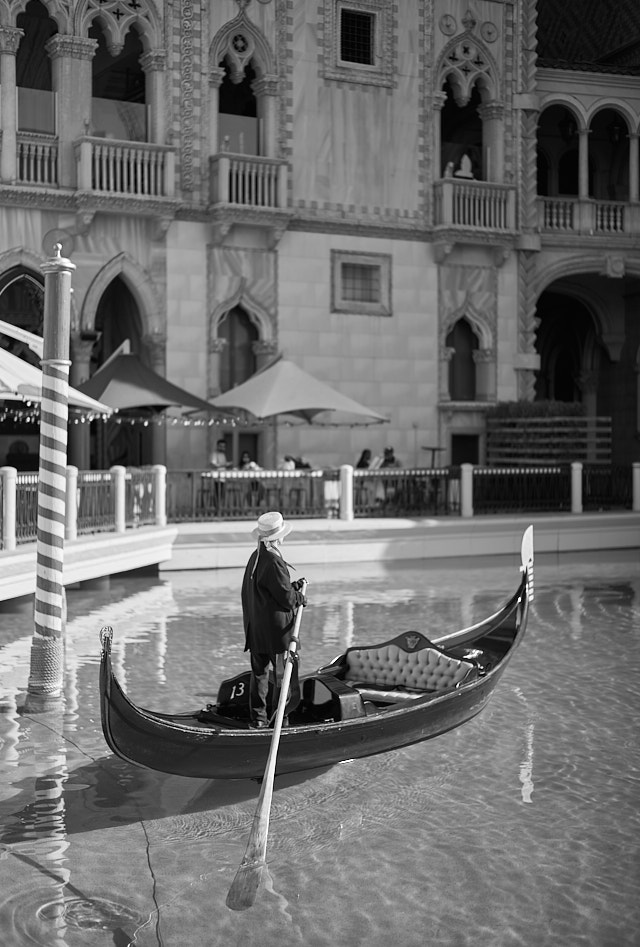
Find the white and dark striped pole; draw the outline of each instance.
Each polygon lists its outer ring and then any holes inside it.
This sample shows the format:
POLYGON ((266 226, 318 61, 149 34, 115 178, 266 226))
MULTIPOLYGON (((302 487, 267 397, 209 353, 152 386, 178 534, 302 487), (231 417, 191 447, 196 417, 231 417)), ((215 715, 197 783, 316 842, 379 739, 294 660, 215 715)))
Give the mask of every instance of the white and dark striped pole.
POLYGON ((41 402, 36 557, 36 585, 34 611, 34 633, 32 641, 30 671, 26 701, 27 709, 44 711, 55 708, 63 696, 65 611, 66 605, 63 577, 66 495, 69 354, 71 297, 71 275, 76 265, 61 256, 61 244, 56 244, 53 257, 41 266, 45 279, 44 339, 42 363, 42 398, 41 402))

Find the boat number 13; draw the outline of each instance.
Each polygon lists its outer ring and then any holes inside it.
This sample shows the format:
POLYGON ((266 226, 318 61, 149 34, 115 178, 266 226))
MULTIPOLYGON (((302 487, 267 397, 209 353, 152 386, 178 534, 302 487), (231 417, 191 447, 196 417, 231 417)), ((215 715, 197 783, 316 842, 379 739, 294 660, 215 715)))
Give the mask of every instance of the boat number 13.
POLYGON ((244 696, 245 692, 245 682, 241 681, 233 685, 231 690, 231 694, 230 696, 232 701, 236 699, 244 696))

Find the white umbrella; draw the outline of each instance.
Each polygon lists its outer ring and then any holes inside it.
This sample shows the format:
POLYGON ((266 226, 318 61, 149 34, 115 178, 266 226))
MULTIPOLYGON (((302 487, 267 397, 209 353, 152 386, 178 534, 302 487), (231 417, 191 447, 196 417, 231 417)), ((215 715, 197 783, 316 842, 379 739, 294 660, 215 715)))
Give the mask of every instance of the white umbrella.
MULTIPOLYGON (((0 348, 0 400, 27 401, 41 402, 42 397, 42 371, 24 360, 0 348)), ((86 395, 69 386, 68 393, 69 406, 86 412, 109 415, 113 412, 109 406, 86 395)))
POLYGON ((245 382, 210 400, 211 404, 219 408, 235 408, 247 411, 259 419, 263 419, 280 415, 291 415, 310 423, 325 411, 340 419, 347 418, 347 423, 355 417, 366 417, 369 423, 380 423, 388 421, 386 417, 337 391, 284 358, 279 357, 252 376, 245 382))

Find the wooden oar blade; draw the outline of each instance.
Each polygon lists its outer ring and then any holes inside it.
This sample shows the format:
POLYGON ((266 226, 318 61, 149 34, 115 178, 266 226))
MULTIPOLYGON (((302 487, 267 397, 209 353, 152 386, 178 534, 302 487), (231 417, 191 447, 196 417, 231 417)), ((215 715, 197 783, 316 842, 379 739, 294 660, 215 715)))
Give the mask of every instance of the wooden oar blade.
POLYGON ((226 904, 233 911, 243 911, 253 906, 266 864, 264 860, 260 862, 249 864, 241 864, 227 895, 226 904))

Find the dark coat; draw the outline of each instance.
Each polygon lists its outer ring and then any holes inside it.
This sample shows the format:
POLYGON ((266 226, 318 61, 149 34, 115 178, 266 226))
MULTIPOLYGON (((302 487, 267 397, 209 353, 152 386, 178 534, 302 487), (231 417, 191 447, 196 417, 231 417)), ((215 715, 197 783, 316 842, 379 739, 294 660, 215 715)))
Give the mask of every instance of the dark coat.
POLYGON ((287 565, 281 556, 260 543, 259 549, 251 555, 245 571, 241 592, 245 635, 245 649, 259 654, 275 654, 284 652, 288 645, 288 634, 295 624, 295 610, 303 601, 302 591, 293 589, 287 565), (258 559, 257 567, 252 575, 256 555, 258 559))

